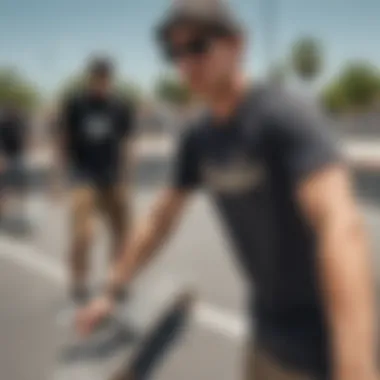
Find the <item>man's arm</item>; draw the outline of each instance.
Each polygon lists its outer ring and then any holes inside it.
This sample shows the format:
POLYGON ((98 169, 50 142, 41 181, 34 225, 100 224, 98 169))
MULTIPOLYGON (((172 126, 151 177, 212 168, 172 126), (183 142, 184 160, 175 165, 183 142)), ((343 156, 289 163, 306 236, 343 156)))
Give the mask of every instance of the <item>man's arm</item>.
POLYGON ((304 214, 306 223, 310 224, 316 236, 317 245, 316 260, 325 313, 329 325, 330 351, 332 362, 333 380, 375 379, 376 325, 374 286, 369 253, 368 240, 359 214, 347 168, 330 133, 332 125, 331 121, 315 106, 298 101, 289 95, 273 102, 276 112, 272 113, 276 127, 274 135, 277 139, 282 161, 294 192, 295 198, 304 214))
POLYGON ((112 271, 110 285, 111 290, 118 288, 125 282, 129 282, 141 266, 148 261, 153 253, 169 233, 177 220, 182 209, 189 195, 200 183, 199 162, 196 135, 193 130, 189 130, 184 134, 180 140, 176 154, 174 158, 174 165, 172 175, 172 184, 165 190, 155 203, 150 217, 137 231, 131 241, 127 243, 121 259, 116 265, 112 271))
POLYGON ((148 219, 142 222, 137 229, 130 240, 128 240, 121 256, 112 269, 107 288, 106 294, 92 302, 78 313, 77 318, 77 329, 82 335, 86 335, 92 332, 95 327, 105 318, 111 314, 114 309, 119 292, 121 290, 132 281, 135 275, 153 258, 154 254, 158 252, 160 245, 164 243, 178 220, 185 203, 188 197, 188 192, 170 189, 164 191, 162 195, 158 198, 148 219))
POLYGON ((340 380, 375 379, 376 373, 375 355, 376 349, 376 329, 374 284, 372 274, 367 236, 355 202, 349 178, 346 170, 340 166, 329 166, 306 179, 299 184, 297 192, 300 204, 308 220, 316 232, 319 244, 318 248, 319 276, 324 298, 327 316, 332 335, 333 375, 333 380, 340 380))
POLYGON ((131 282, 135 276, 150 260, 166 240, 172 231, 174 226, 178 224, 179 218, 189 196, 189 192, 175 189, 166 189, 161 194, 153 206, 149 217, 138 226, 136 232, 132 234, 132 239, 126 243, 122 253, 124 253, 118 263, 112 268, 108 290, 112 291, 116 291, 125 285, 131 282))
POLYGON ((181 212, 189 195, 200 183, 200 178, 198 156, 195 136, 192 131, 185 133, 180 142, 174 161, 172 184, 163 192, 154 205, 150 216, 133 235, 131 240, 127 242, 120 260, 112 270, 109 290, 114 291, 120 288, 123 284, 131 281, 135 274, 149 259, 159 246, 165 239, 178 219, 181 212))
POLYGON ((99 322, 113 312, 115 297, 125 284, 129 284, 134 277, 150 260, 169 235, 178 220, 190 193, 200 184, 199 166, 196 141, 191 133, 186 135, 181 140, 175 161, 172 184, 161 195, 155 203, 149 218, 141 224, 127 241, 119 260, 115 264, 111 272, 106 294, 79 312, 77 321, 79 331, 83 334, 89 333, 99 322))

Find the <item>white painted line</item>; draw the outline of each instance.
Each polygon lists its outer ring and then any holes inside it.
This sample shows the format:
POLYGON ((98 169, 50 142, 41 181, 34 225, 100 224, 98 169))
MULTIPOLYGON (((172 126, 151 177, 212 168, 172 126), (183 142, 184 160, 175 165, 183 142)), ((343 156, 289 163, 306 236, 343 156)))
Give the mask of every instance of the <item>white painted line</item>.
MULTIPOLYGON (((4 258, 30 271, 46 278, 60 285, 64 285, 65 281, 65 274, 60 263, 46 255, 16 241, 1 238, 0 243, 0 258, 4 258)), ((201 302, 197 302, 194 312, 194 322, 201 327, 234 341, 240 342, 246 333, 246 325, 243 318, 235 313, 219 308, 207 303, 201 302)))
POLYGON ((20 243, 15 240, 1 237, 0 242, 0 258, 5 258, 18 265, 22 266, 26 269, 45 277, 52 281, 63 285, 65 282, 65 277, 64 272, 61 268, 62 266, 56 260, 49 258, 49 256, 38 252, 28 245, 20 243))
POLYGON ((207 303, 198 302, 195 308, 195 321, 201 326, 215 333, 220 334, 232 340, 241 341, 247 333, 247 327, 245 322, 244 324, 244 319, 234 313, 213 306, 207 303))

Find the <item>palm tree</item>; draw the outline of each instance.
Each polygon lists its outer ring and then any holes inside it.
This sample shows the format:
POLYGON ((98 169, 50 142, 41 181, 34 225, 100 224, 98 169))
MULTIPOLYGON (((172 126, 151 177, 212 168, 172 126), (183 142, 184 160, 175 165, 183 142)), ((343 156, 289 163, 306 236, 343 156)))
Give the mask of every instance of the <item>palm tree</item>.
POLYGON ((298 78, 305 82, 310 82, 318 76, 322 70, 323 62, 323 54, 322 47, 319 41, 312 37, 303 37, 294 43, 292 50, 291 60, 293 68, 298 78))
POLYGON ((289 70, 289 68, 282 62, 276 62, 270 66, 268 74, 269 80, 274 83, 280 85, 284 84, 288 78, 289 70))
POLYGON ((322 91, 320 98, 321 103, 325 110, 333 114, 338 114, 344 112, 347 108, 347 101, 346 96, 344 92, 344 89, 339 81, 335 80, 325 86, 322 91))
POLYGON ((0 104, 11 104, 21 110, 29 111, 30 110, 37 105, 40 98, 40 93, 36 86, 29 81, 19 72, 16 69, 8 67, 0 68, 0 104))
POLYGON ((190 101, 191 97, 189 89, 178 80, 174 77, 168 75, 164 75, 158 79, 154 89, 155 95, 158 99, 162 101, 171 105, 177 106, 181 106, 185 105, 190 101))
POLYGON ((371 107, 374 103, 380 91, 379 82, 379 72, 376 67, 366 62, 352 62, 345 67, 340 77, 341 84, 345 90, 345 93, 348 101, 351 106, 360 108, 365 107, 371 107))
POLYGON ((373 108, 380 94, 380 74, 378 69, 373 65, 364 61, 348 62, 340 73, 325 89, 323 93, 324 104, 330 109, 337 111, 354 111, 367 110, 373 108))

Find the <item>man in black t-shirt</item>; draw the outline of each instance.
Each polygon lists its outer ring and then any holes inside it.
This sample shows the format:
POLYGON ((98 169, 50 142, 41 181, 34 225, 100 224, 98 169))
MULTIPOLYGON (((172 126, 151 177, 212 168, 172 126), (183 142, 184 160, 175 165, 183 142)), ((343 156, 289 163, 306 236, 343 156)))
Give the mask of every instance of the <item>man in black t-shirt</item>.
POLYGON ((359 380, 376 380, 374 295, 367 242, 346 168, 328 132, 328 122, 320 111, 294 98, 276 86, 248 85, 243 76, 241 65, 244 52, 243 31, 227 6, 222 1, 201 1, 178 0, 159 28, 159 42, 167 58, 174 64, 189 87, 204 99, 209 108, 184 134, 179 144, 173 180, 158 201, 151 216, 129 241, 124 254, 114 268, 104 295, 78 313, 78 330, 86 334, 115 308, 114 296, 123 285, 130 282, 166 238, 194 190, 202 186, 212 197, 235 249, 235 253, 248 282, 251 327, 256 323, 255 341, 249 341, 246 380, 359 380))
POLYGON ((74 299, 81 301, 87 297, 88 252, 93 239, 93 213, 98 210, 103 212, 111 231, 114 256, 120 249, 119 244, 127 229, 127 214, 125 176, 128 147, 130 140, 132 128, 132 106, 116 94, 113 88, 113 70, 112 63, 106 58, 94 58, 89 65, 87 75, 88 82, 82 91, 78 91, 65 100, 61 114, 59 148, 59 161, 68 169, 72 185, 71 197, 72 205, 72 245, 70 254, 72 279, 71 286, 74 299))

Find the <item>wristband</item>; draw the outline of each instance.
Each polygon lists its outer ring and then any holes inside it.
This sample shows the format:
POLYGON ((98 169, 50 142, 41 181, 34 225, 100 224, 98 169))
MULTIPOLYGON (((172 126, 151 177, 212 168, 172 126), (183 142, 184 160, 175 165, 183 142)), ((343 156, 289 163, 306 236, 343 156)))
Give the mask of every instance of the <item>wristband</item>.
POLYGON ((120 285, 113 285, 106 288, 106 295, 114 301, 117 302, 123 302, 125 299, 128 293, 125 287, 120 285))

